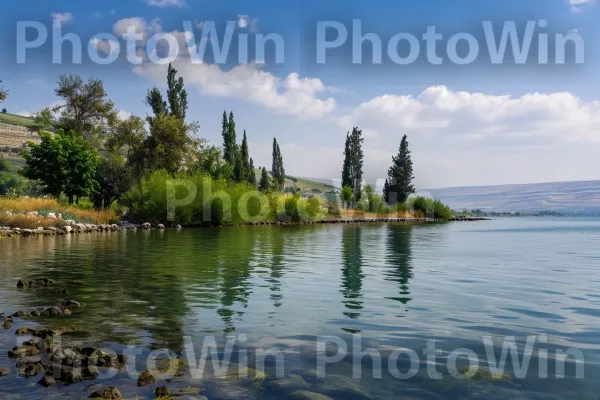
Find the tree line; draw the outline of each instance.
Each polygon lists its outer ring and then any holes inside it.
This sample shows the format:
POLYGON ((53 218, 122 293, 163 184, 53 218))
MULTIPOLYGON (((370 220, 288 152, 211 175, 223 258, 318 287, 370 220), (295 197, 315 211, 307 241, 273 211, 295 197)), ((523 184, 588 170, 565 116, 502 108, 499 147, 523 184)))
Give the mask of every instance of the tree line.
POLYGON ((205 139, 197 137, 199 122, 187 120, 188 96, 183 77, 177 77, 177 70, 169 65, 167 73, 167 90, 165 94, 155 87, 147 91, 144 100, 150 111, 144 119, 134 115, 120 120, 113 102, 109 98, 100 79, 91 78, 87 81, 76 75, 60 75, 55 93, 62 99, 61 105, 43 110, 34 117, 34 129, 40 132, 41 144, 29 143, 22 154, 27 163, 22 172, 27 178, 41 182, 45 193, 58 197, 64 194, 70 203, 77 203, 81 197, 91 198, 96 209, 107 208, 148 175, 155 171, 163 170, 172 175, 183 171, 208 175, 213 179, 234 182, 245 182, 263 191, 284 190, 285 172, 282 153, 275 137, 273 141, 273 160, 270 177, 265 166, 260 169, 261 176, 258 182, 253 158, 249 155, 248 134, 243 130, 241 145, 237 143, 236 125, 233 112, 224 111, 222 121, 222 147, 211 145, 205 139))

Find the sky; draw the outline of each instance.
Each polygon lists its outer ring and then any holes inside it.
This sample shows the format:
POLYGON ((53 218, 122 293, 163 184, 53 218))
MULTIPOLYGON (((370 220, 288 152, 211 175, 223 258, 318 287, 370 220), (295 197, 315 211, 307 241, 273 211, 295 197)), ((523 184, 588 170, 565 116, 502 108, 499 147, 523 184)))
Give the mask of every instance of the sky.
MULTIPOLYGON (((222 110, 234 111, 239 141, 245 128, 255 165, 270 167, 273 136, 278 138, 288 175, 327 179, 340 179, 346 133, 356 126, 363 130, 365 180, 374 183, 384 177, 403 136, 407 134, 412 152, 417 189, 427 188, 600 179, 600 110, 599 5, 593 0, 416 1, 301 0, 277 1, 147 0, 59 1, 7 1, 0 16, 0 79, 11 94, 1 106, 10 112, 28 116, 60 101, 54 94, 58 74, 69 73, 102 79, 121 116, 148 114, 143 95, 153 86, 165 89, 167 65, 152 62, 151 56, 166 59, 171 48, 165 40, 157 42, 155 54, 149 54, 148 45, 156 35, 170 33, 181 49, 171 61, 185 80, 189 95, 188 119, 200 122, 198 135, 220 146, 222 110), (498 41, 506 23, 513 23, 522 37, 531 20, 533 31, 531 47, 521 64, 509 49, 500 62, 492 63, 483 21, 489 21, 498 41), (24 50, 18 43, 20 25, 39 21, 48 32, 48 41, 41 47, 24 50), (55 45, 52 27, 58 22, 63 34, 76 34, 82 42, 82 63, 73 63, 71 44, 55 45), (187 45, 198 44, 211 23, 219 36, 207 39, 208 51, 202 62, 193 62, 187 45), (213 43, 220 44, 229 22, 232 29, 232 45, 223 63, 209 50, 213 43), (443 62, 435 64, 422 37, 432 26, 442 37, 434 50, 443 62), (141 57, 137 65, 126 58, 127 27, 133 29, 140 37, 132 52, 141 57), (256 39, 278 34, 284 47, 278 55, 274 42, 267 44, 264 56, 256 53, 256 39), (581 38, 581 44, 567 43, 563 64, 555 50, 556 36, 581 38), (370 40, 353 47, 352 40, 376 35, 382 47, 382 63, 378 63, 376 47, 370 40), (88 55, 89 45, 102 57, 115 56, 114 63, 96 65, 88 55), (349 37, 342 47, 327 49, 339 33, 341 24, 349 37), (550 55, 546 64, 539 63, 544 41, 547 36, 550 55), (396 35, 410 34, 419 40, 417 47, 407 39, 394 41, 396 35), (247 59, 238 54, 244 39, 249 42, 247 59), (475 41, 478 51, 472 59, 467 59, 474 47, 465 34, 475 41), (62 48, 61 63, 52 62, 58 48, 62 48), (334 26, 319 37, 319 26, 334 26), (186 20, 192 30, 186 34, 184 24, 186 20), (327 57, 319 63, 319 50, 327 57), (25 50, 26 58, 20 61, 18 55, 25 50), (461 36, 450 46, 454 34, 461 36)), ((33 41, 37 33, 31 27, 24 40, 33 41)))

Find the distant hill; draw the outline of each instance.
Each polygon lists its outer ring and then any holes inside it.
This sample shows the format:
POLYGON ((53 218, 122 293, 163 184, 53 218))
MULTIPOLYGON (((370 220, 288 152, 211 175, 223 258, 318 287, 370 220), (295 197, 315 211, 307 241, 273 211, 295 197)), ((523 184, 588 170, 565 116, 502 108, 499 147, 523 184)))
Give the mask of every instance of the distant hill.
POLYGON ((432 195, 456 210, 469 209, 467 210, 480 209, 486 211, 530 211, 553 210, 567 212, 600 213, 600 181, 577 181, 575 182, 563 182, 528 184, 520 184, 493 186, 465 187, 434 189, 428 190, 432 195))
POLYGON ((25 117, 13 114, 7 113, 0 113, 0 123, 24 127, 30 127, 34 125, 34 120, 30 117, 25 117))

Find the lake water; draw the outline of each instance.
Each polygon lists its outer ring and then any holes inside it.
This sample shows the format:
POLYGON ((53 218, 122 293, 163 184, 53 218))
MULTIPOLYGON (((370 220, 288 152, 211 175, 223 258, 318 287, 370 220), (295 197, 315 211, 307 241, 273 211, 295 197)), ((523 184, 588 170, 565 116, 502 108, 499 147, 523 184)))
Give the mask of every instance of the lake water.
MULTIPOLYGON (((116 386, 126 398, 154 398, 154 390, 159 383, 175 389, 198 388, 206 398, 285 398, 299 388, 336 399, 599 399, 600 387, 600 219, 516 219, 408 226, 399 224, 254 227, 106 233, 0 240, 0 312, 9 315, 18 310, 53 305, 71 299, 86 303, 72 315, 52 319, 38 318, 16 319, 13 328, 0 332, 0 367, 9 367, 11 374, 0 379, 0 399, 84 398, 99 387, 116 386), (125 370, 109 378, 44 388, 36 383, 42 376, 28 379, 16 376, 15 360, 7 358, 7 351, 17 344, 16 327, 37 326, 71 328, 74 332, 61 338, 64 343, 81 345, 90 343, 120 351, 132 344, 143 353, 135 359, 138 370, 144 369, 148 352, 162 348, 183 358, 192 344, 197 359, 208 339, 214 339, 223 357, 226 343, 235 340, 232 360, 239 365, 247 351, 250 367, 256 367, 256 348, 282 354, 283 363, 267 356, 265 382, 207 377, 195 380, 190 372, 140 389, 125 370), (530 359, 522 371, 515 370, 510 355, 503 375, 490 375, 490 358, 501 358, 501 348, 513 340, 520 360, 530 359), (381 378, 377 377, 377 357, 353 362, 353 342, 360 341, 360 348, 379 352, 382 361, 381 378), (41 289, 16 289, 19 279, 52 278, 57 283, 41 289), (340 344, 346 346, 348 355, 325 365, 326 379, 318 377, 317 366, 326 356, 333 358, 340 344), (457 353, 477 357, 481 372, 462 380, 470 361, 457 353), (273 381, 282 369, 287 381, 273 381), (328 353, 319 352, 320 344, 327 342, 328 353), (565 363, 556 355, 568 350, 565 363), (361 365, 361 379, 351 379, 361 365), (68 289, 69 295, 58 294, 60 289, 68 289), (439 354, 426 351, 434 345, 439 354)), ((200 398, 198 393, 183 398, 200 398)))

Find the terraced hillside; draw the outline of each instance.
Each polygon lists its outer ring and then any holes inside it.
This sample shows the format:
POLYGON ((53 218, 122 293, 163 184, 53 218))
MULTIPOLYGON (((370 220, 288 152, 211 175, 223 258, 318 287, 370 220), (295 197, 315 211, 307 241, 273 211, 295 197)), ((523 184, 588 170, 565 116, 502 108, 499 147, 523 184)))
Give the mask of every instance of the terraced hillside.
POLYGON ((0 113, 0 149, 20 149, 28 141, 39 142, 38 135, 32 132, 28 129, 34 125, 33 119, 16 115, 4 113, 0 113))

